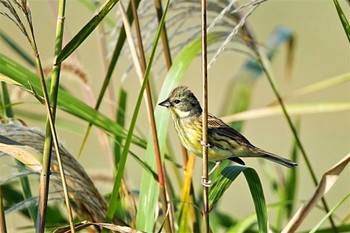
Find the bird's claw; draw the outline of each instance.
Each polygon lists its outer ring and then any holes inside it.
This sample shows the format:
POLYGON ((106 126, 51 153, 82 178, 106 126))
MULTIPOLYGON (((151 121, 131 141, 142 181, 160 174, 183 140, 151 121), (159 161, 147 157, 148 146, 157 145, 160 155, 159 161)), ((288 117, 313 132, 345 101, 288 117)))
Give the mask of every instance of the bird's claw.
POLYGON ((205 144, 202 139, 200 139, 200 143, 201 145, 209 148, 211 145, 209 143, 205 144))
POLYGON ((201 184, 205 187, 211 187, 212 185, 212 181, 211 180, 206 178, 207 177, 202 176, 201 179, 201 184))

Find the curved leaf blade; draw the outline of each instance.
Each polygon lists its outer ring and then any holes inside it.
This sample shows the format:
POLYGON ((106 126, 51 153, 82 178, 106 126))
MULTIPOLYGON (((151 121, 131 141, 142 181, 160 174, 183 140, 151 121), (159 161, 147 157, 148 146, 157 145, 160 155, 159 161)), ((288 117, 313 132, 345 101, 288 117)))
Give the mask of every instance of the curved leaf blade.
MULTIPOLYGON (((144 172, 141 181, 139 204, 139 207, 137 215, 137 228, 148 232, 152 231, 155 220, 155 216, 149 213, 155 213, 158 204, 159 190, 157 181, 155 181, 149 172, 144 172)), ((186 46, 174 61, 172 66, 166 76, 158 98, 157 103, 165 99, 173 88, 179 84, 183 78, 186 71, 193 60, 201 50, 201 38, 197 38, 191 43, 186 46)), ((169 120, 169 113, 161 107, 157 105, 155 109, 155 117, 157 128, 157 132, 162 159, 164 159, 164 154, 166 146, 166 139, 169 120)), ((146 154, 146 163, 150 165, 155 171, 156 163, 154 155, 154 146, 152 142, 152 138, 149 138, 146 154)), ((212 33, 208 34, 207 41, 208 44, 213 44, 226 34, 223 33, 212 33)))
POLYGON ((338 1, 339 0, 333 0, 335 6, 340 20, 344 29, 346 35, 349 42, 350 44, 350 25, 338 1))
MULTIPOLYGON (((106 116, 95 110, 83 102, 69 94, 69 93, 59 88, 58 94, 59 98, 58 97, 57 104, 58 108, 94 125, 101 128, 105 131, 114 135, 118 135, 123 138, 126 138, 127 130, 126 130, 106 116)), ((18 85, 22 88, 28 92, 32 93, 39 101, 42 100, 43 96, 38 76, 17 63, 4 55, 0 54, 0 81, 4 81, 13 84, 18 85)), ((146 147, 146 142, 142 139, 134 135, 132 141, 134 144, 144 148, 146 147)))
POLYGON ((21 162, 27 167, 32 170, 36 172, 40 173, 42 168, 41 159, 41 154, 40 152, 33 148, 19 143, 6 137, 0 135, 0 152, 7 154, 11 156, 21 162))
POLYGON ((109 1, 105 3, 95 15, 68 43, 61 51, 58 56, 56 62, 58 64, 65 60, 71 54, 78 48, 93 31, 99 24, 114 6, 119 0, 109 0, 109 1))
POLYGON ((254 169, 249 167, 241 166, 228 166, 222 170, 221 174, 218 176, 209 192, 209 198, 210 210, 218 202, 223 195, 225 191, 229 188, 232 183, 238 176, 242 172, 244 174, 250 190, 251 196, 252 196, 255 208, 257 220, 259 228, 259 232, 266 233, 268 232, 268 220, 266 204, 264 194, 260 180, 258 175, 254 169))

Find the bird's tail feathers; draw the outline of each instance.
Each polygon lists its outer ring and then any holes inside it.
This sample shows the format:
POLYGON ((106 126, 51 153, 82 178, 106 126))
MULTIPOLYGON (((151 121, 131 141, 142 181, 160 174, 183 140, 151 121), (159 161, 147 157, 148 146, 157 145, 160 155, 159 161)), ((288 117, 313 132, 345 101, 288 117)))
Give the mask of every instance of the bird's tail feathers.
POLYGON ((256 152, 258 152, 261 156, 263 158, 279 164, 285 166, 289 168, 297 166, 297 163, 288 159, 282 157, 271 153, 263 150, 259 148, 256 148, 256 152))

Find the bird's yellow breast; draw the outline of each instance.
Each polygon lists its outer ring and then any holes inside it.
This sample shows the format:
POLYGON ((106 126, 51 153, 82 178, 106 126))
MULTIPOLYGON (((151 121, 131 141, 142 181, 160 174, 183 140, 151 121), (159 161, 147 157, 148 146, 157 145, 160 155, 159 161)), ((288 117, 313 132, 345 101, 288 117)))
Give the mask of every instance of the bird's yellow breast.
MULTIPOLYGON (((180 119, 178 118, 174 120, 174 124, 181 142, 184 147, 191 152, 195 153, 197 156, 202 157, 203 147, 201 143, 202 137, 202 128, 200 124, 192 119, 180 119)), ((217 147, 217 142, 213 142, 213 138, 208 135, 208 139, 209 143, 208 148, 208 159, 211 161, 220 161, 228 158, 233 156, 232 151, 229 143, 226 145, 222 145, 222 147, 217 147)), ((220 144, 224 143, 221 140, 220 144)))
POLYGON ((201 127, 198 127, 196 123, 194 121, 187 119, 178 119, 174 122, 175 126, 175 130, 176 129, 181 142, 185 148, 192 152, 196 154, 198 154, 202 153, 202 146, 200 142, 200 141, 202 137, 202 131, 201 127))

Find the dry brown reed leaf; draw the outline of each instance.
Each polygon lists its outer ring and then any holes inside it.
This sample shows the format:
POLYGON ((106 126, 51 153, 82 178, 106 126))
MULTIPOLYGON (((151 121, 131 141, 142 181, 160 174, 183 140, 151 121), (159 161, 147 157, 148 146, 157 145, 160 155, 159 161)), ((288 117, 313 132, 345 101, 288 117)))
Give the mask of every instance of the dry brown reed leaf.
MULTIPOLYGON (((91 226, 95 226, 100 228, 104 228, 110 230, 121 233, 143 233, 142 231, 136 230, 126 226, 121 226, 112 224, 104 223, 91 223, 84 221, 83 222, 75 224, 74 226, 77 231, 84 229, 91 226)), ((70 233, 71 231, 69 226, 65 226, 67 227, 62 227, 55 230, 53 233, 70 233)))
POLYGON ((310 200, 301 207, 300 208, 289 222, 285 228, 283 229, 282 233, 286 233, 295 232, 300 225, 306 218, 308 214, 316 205, 321 198, 330 190, 337 180, 340 174, 350 161, 350 152, 344 158, 323 174, 322 178, 313 195, 310 200))
POLYGON ((40 161, 41 159, 40 153, 38 151, 31 147, 23 145, 19 143, 1 135, 0 136, 0 152, 10 155, 14 158, 26 165, 27 167, 35 172, 39 172, 38 173, 42 170, 42 166, 40 161))
MULTIPOLYGON (((66 175, 66 181, 68 188, 70 198, 74 201, 82 213, 84 213, 89 221, 94 222, 104 222, 107 208, 107 204, 96 188, 94 184, 83 168, 61 143, 59 146, 63 164, 66 175)), ((43 150, 45 137, 43 132, 41 130, 24 126, 18 122, 14 123, 13 122, 8 124, 0 124, 0 135, 8 138, 21 144, 34 148, 42 154, 43 150)), ((51 173, 51 179, 60 189, 61 184, 59 168, 55 151, 54 148, 52 152, 51 173)), ((114 219, 114 223, 121 225, 126 225, 121 221, 114 219)), ((78 216, 82 214, 77 213, 78 216)))

